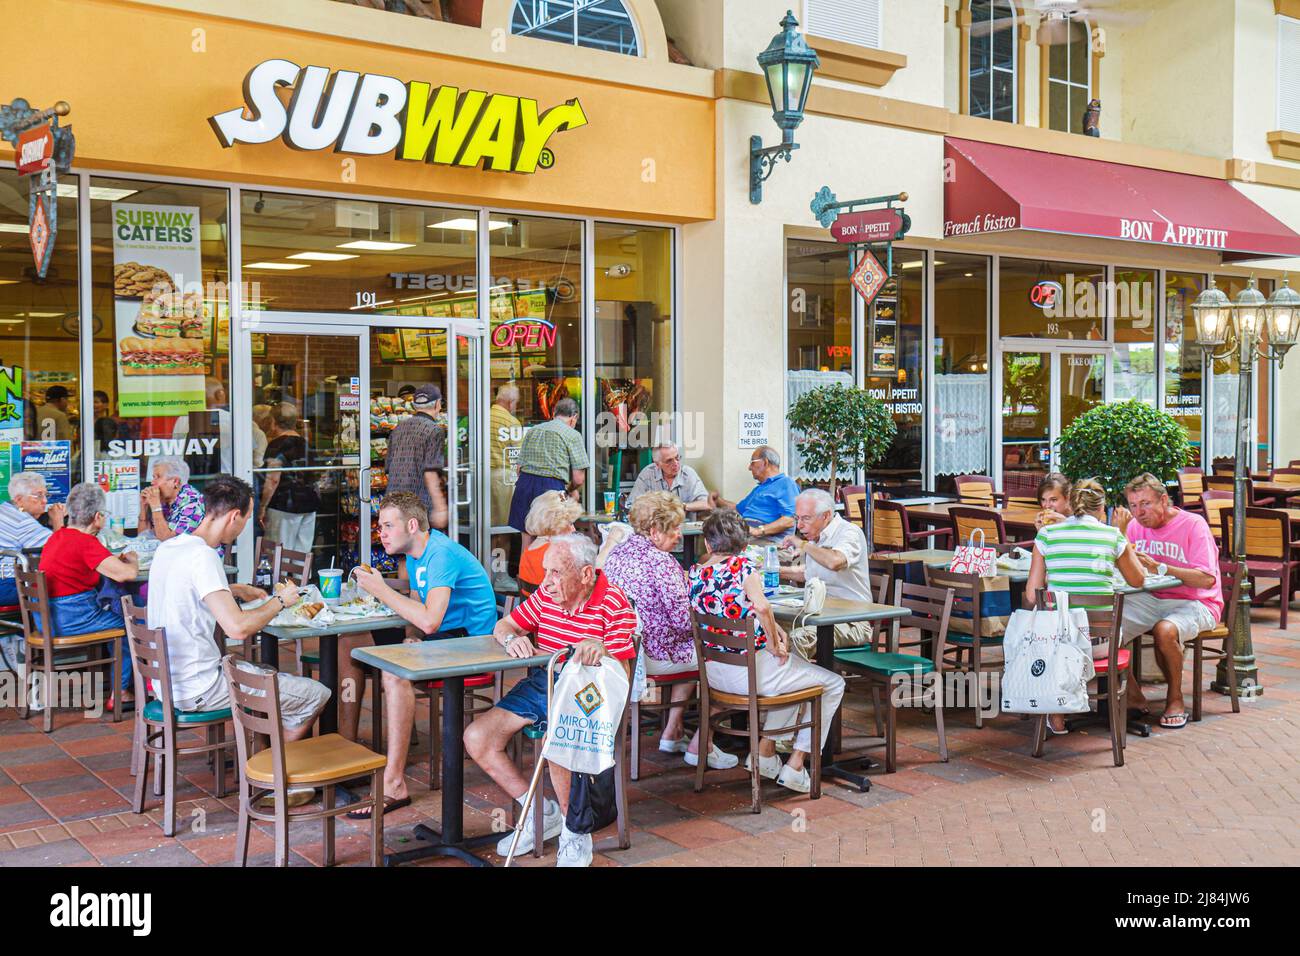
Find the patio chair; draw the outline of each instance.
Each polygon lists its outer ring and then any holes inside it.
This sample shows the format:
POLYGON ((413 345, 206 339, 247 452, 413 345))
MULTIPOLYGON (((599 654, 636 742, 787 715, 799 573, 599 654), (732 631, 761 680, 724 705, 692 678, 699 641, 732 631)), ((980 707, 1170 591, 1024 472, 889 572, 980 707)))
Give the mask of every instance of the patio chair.
MULTIPOLYGON (((945 656, 943 662, 949 669, 961 673, 973 673, 976 688, 983 688, 983 673, 1001 673, 1003 666, 1002 646, 1003 636, 984 636, 984 616, 982 580, 978 575, 961 573, 926 566, 925 571, 926 585, 933 589, 947 589, 953 591, 954 599, 952 619, 962 624, 961 630, 950 628, 946 631, 941 651, 945 656)), ((977 730, 983 727, 983 715, 977 698, 975 702, 975 723, 977 730)))
POLYGON ((1221 555, 1226 557, 1230 550, 1230 543, 1225 546, 1222 515, 1225 511, 1230 512, 1233 507, 1233 493, 1219 490, 1206 490, 1202 495, 1202 504, 1207 522, 1215 539, 1219 543, 1221 555))
MULTIPOLYGON (((26 665, 17 709, 20 720, 28 717, 31 688, 37 676, 41 674, 43 730, 49 734, 53 729, 56 684, 54 678, 55 673, 80 672, 89 675, 109 668, 114 722, 120 722, 122 717, 122 694, 120 690, 122 671, 121 641, 126 631, 118 628, 75 635, 61 636, 54 635, 46 575, 41 570, 25 571, 15 565, 15 578, 19 601, 19 611, 26 640, 26 665), (40 626, 35 625, 38 614, 40 626)), ((88 708, 94 705, 93 695, 82 694, 81 708, 88 708)))
MULTIPOLYGON (((1235 479, 1231 474, 1225 475, 1215 474, 1204 479, 1206 489, 1210 490, 1226 492, 1231 496, 1234 492, 1235 479)), ((1270 497, 1262 498, 1256 498, 1254 487, 1254 480, 1246 477, 1247 505, 1254 507, 1268 507, 1277 505, 1276 499, 1270 497)))
POLYGON ((285 742, 277 688, 278 672, 260 665, 240 664, 229 654, 222 659, 223 673, 230 687, 239 768, 239 810, 235 863, 245 867, 252 820, 275 823, 275 866, 288 866, 289 823, 322 821, 323 864, 329 866, 335 863, 335 818, 356 809, 371 808, 371 866, 381 866, 383 857, 383 773, 387 758, 335 733, 285 742), (371 793, 350 804, 336 805, 336 785, 365 776, 371 777, 371 793), (309 786, 322 788, 321 806, 288 807, 287 791, 290 786, 309 786), (257 803, 265 794, 275 795, 272 810, 258 809, 257 803), (254 744, 265 740, 268 746, 254 752, 254 744))
POLYGON ((175 709, 167 640, 164 630, 148 628, 145 608, 135 606, 131 597, 123 596, 122 603, 128 642, 134 665, 133 675, 137 705, 132 764, 136 768, 132 810, 138 814, 144 813, 145 790, 151 754, 154 758, 154 794, 163 796, 163 832, 168 838, 175 835, 178 757, 207 753, 213 772, 216 798, 225 797, 225 764, 227 750, 233 750, 236 741, 225 737, 225 724, 233 719, 229 707, 206 711, 182 712, 175 709), (201 731, 205 734, 203 743, 182 744, 178 738, 180 731, 201 731), (148 698, 147 687, 151 681, 155 699, 148 698))
POLYGON ((1228 578, 1221 579, 1221 586, 1226 588, 1224 618, 1222 623, 1209 630, 1200 632, 1193 640, 1193 679, 1191 720, 1198 723, 1202 718, 1202 705, 1204 686, 1203 666, 1206 660, 1216 662, 1221 659, 1225 661, 1232 709, 1233 713, 1240 713, 1239 690, 1237 684, 1233 646, 1232 628, 1238 609, 1240 590, 1233 575, 1231 586, 1228 578), (1206 647, 1206 642, 1220 642, 1218 647, 1206 647))
POLYGON ((1279 485, 1294 486, 1295 490, 1293 495, 1289 489, 1286 494, 1287 506, 1290 507, 1300 504, 1300 468, 1294 467, 1276 469, 1272 476, 1272 482, 1279 485))
MULTIPOLYGON (((752 813, 762 812, 759 743, 762 738, 784 737, 803 729, 810 729, 813 742, 810 755, 811 799, 819 799, 821 795, 821 696, 824 689, 820 686, 775 696, 762 696, 757 693, 754 640, 756 619, 753 615, 737 620, 691 612, 697 659, 701 664, 700 753, 709 753, 714 734, 747 738, 754 757, 751 762, 752 813), (733 694, 709 687, 707 665, 710 661, 729 666, 745 668, 747 693, 733 694), (764 728, 760 717, 769 710, 799 705, 794 723, 780 728, 764 728), (734 714, 746 714, 748 718, 745 730, 726 726, 727 719, 734 714), (811 706, 810 720, 798 719, 804 703, 811 706), (704 643, 705 633, 711 646, 704 643)), ((702 792, 707 759, 698 762, 694 790, 702 792)))
POLYGON ((1005 501, 1005 495, 996 491, 992 478, 984 475, 960 475, 953 478, 960 501, 964 504, 986 507, 993 507, 1005 501))
POLYGON ((841 485, 838 490, 838 497, 844 505, 843 516, 848 520, 861 526, 863 522, 863 507, 865 500, 865 485, 841 485))
POLYGON ((1009 551, 1015 547, 1030 548, 1033 541, 1009 541, 1003 517, 999 512, 987 508, 965 507, 958 506, 949 509, 948 514, 953 526, 954 539, 957 544, 966 544, 975 530, 981 530, 987 546, 992 547, 1001 552, 1009 551))
POLYGON ((1205 490, 1204 473, 1202 469, 1189 467, 1178 470, 1177 474, 1182 508, 1186 510, 1204 512, 1204 507, 1202 501, 1202 494, 1205 490))
MULTIPOLYGON (((1089 700, 1106 706, 1114 766, 1124 766, 1124 752, 1127 734, 1126 692, 1128 679, 1132 670, 1130 649, 1121 646, 1122 640, 1119 636, 1119 624, 1122 620, 1124 595, 1116 592, 1112 608, 1087 611, 1089 643, 1095 648, 1107 643, 1107 655, 1093 660, 1098 690, 1088 692, 1089 700), (1106 679, 1106 689, 1102 690, 1101 678, 1106 679)), ((1043 756, 1047 733, 1047 716, 1039 716, 1035 720, 1032 736, 1032 756, 1039 759, 1043 756)), ((1039 589, 1036 606, 1042 608, 1049 607, 1046 589, 1039 589)))
MULTIPOLYGON (((1246 576, 1252 585, 1253 603, 1262 602, 1276 596, 1280 602, 1280 627, 1286 630, 1289 604, 1297 587, 1297 569, 1300 565, 1295 558, 1294 549, 1300 546, 1300 541, 1291 540, 1289 515, 1282 511, 1264 508, 1246 508, 1246 576), (1253 592, 1254 580, 1260 577, 1278 580, 1278 586, 1262 592, 1253 592)), ((1232 549, 1234 518, 1231 510, 1225 509, 1222 515, 1225 547, 1227 558, 1223 566, 1224 573, 1233 573, 1236 567, 1232 549)))
MULTIPOLYGON (((899 581, 895 583, 894 604, 910 611, 907 617, 893 621, 888 652, 883 652, 870 648, 845 648, 834 651, 835 662, 839 665, 866 676, 874 688, 882 692, 887 702, 885 725, 885 773, 896 772, 896 719, 899 702, 895 698, 894 675, 911 674, 909 686, 916 694, 908 703, 918 705, 926 698, 921 675, 933 674, 937 692, 933 696, 933 708, 941 762, 948 762, 943 713, 944 700, 943 655, 954 598, 952 589, 927 587, 899 581), (932 651, 930 656, 900 653, 899 627, 915 627, 928 636, 932 651)), ((908 646, 915 646, 927 642, 917 641, 908 646)))
POLYGON ((911 529, 907 507, 897 502, 884 500, 875 502, 875 517, 873 529, 873 550, 887 552, 912 550, 919 542, 922 547, 929 545, 928 539, 936 537, 935 546, 947 542, 952 533, 951 528, 933 527, 915 531, 911 529))

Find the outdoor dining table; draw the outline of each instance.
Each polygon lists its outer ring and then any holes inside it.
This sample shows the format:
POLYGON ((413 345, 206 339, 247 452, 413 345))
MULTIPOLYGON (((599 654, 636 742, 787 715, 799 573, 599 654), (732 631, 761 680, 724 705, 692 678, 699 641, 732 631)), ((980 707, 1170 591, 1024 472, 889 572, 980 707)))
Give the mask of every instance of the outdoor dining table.
MULTIPOLYGON (((802 589, 793 589, 774 596, 771 605, 775 616, 786 623, 800 616, 800 623, 816 629, 817 646, 815 663, 828 670, 834 671, 834 649, 835 625, 842 623, 889 621, 908 616, 908 610, 902 607, 828 597, 820 613, 803 618, 801 614, 802 589)), ((831 719, 822 758, 821 776, 846 781, 865 793, 871 788, 868 776, 850 769, 850 763, 869 768, 876 765, 864 756, 836 763, 835 756, 841 747, 842 727, 841 713, 838 709, 831 719)))
POLYGON ((544 654, 526 658, 511 658, 492 636, 474 636, 383 647, 354 648, 351 657, 364 664, 412 682, 442 681, 441 721, 442 747, 441 832, 425 824, 418 825, 413 833, 425 844, 412 849, 385 855, 385 865, 394 865, 435 856, 451 856, 475 866, 490 866, 489 862, 473 853, 473 849, 500 840, 501 834, 495 832, 468 838, 463 834, 464 786, 464 753, 463 738, 464 678, 468 676, 545 665, 550 656, 544 654))
POLYGON ((913 505, 906 506, 906 511, 910 518, 923 522, 931 526, 947 526, 951 524, 950 510, 955 507, 977 507, 1000 515, 1009 534, 1013 536, 1020 532, 1027 532, 1030 538, 1036 533, 1035 523, 1039 510, 1020 507, 986 507, 957 501, 937 504, 913 505))
POLYGON ((319 734, 337 733, 339 692, 338 681, 338 640, 340 636, 375 630, 405 626, 405 621, 394 613, 363 617, 349 617, 324 627, 265 625, 260 632, 261 662, 279 671, 279 641, 319 637, 319 681, 331 690, 330 698, 318 718, 319 734))

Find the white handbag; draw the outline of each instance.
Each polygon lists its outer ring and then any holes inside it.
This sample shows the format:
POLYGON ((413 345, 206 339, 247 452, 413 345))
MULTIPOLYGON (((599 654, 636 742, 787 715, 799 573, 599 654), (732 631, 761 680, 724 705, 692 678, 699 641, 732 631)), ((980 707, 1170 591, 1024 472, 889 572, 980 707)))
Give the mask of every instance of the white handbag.
POLYGON ((1087 688, 1088 682, 1095 676, 1086 611, 1070 608, 1066 592, 1055 592, 1056 610, 1037 609, 1016 611, 1010 616, 1003 642, 1005 662, 1001 686, 1001 708, 1003 712, 1042 715, 1086 712, 1090 709, 1087 688))
POLYGON ((986 546, 983 529, 975 528, 965 544, 957 546, 948 570, 957 573, 974 574, 984 577, 996 576, 997 551, 993 548, 986 546), (975 543, 975 535, 979 535, 979 545, 975 543))

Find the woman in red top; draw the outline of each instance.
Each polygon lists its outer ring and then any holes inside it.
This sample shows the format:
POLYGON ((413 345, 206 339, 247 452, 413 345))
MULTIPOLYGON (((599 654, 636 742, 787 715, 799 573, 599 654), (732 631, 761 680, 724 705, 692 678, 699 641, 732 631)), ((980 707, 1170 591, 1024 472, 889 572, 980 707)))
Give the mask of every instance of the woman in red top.
MULTIPOLYGON (((97 537, 105 522, 106 499, 103 490, 94 483, 82 483, 72 488, 67 503, 67 525, 51 535, 42 550, 39 568, 46 576, 54 635, 65 636, 124 628, 123 613, 115 595, 101 601, 99 590, 101 575, 115 582, 133 581, 139 571, 138 556, 130 551, 114 557, 97 537)), ((130 700, 132 665, 128 644, 122 637, 122 678, 123 704, 130 700)))

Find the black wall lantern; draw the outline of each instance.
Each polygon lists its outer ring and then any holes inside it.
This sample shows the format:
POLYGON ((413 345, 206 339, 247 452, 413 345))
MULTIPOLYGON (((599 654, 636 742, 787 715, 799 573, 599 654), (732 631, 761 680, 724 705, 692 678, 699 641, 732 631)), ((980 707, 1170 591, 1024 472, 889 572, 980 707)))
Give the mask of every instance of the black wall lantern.
POLYGON ((800 147, 793 140, 795 130, 801 123, 814 72, 821 65, 817 53, 808 46, 792 13, 789 9, 781 22, 782 30, 757 58, 765 79, 774 119, 782 133, 781 144, 763 148, 761 136, 750 136, 750 202, 756 205, 762 201, 762 184, 771 174, 778 159, 790 160, 792 151, 800 147))

